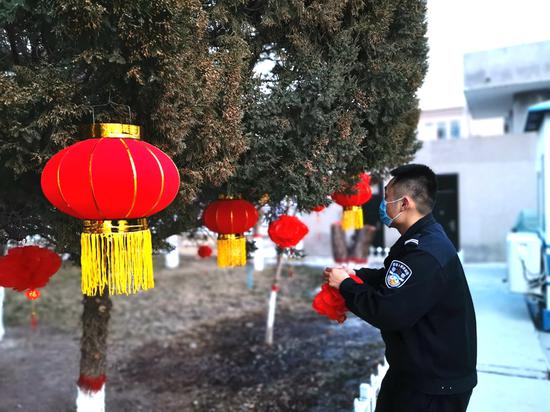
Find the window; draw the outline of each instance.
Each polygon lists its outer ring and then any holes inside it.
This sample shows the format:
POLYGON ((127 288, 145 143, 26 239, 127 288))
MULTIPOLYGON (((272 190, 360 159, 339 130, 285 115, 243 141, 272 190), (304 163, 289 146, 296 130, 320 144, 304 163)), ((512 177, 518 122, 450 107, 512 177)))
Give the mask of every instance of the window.
POLYGON ((438 122, 437 125, 437 138, 440 139, 445 139, 447 136, 446 126, 445 122, 438 122))
POLYGON ((452 120, 450 126, 450 134, 452 138, 460 138, 460 122, 457 120, 452 120))

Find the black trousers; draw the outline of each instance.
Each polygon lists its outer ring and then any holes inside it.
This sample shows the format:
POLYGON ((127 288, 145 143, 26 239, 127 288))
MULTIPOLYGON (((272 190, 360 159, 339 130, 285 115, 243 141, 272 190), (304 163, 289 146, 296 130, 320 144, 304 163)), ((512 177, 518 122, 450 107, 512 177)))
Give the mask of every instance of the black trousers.
POLYGON ((388 373, 383 380, 377 401, 375 412, 465 412, 468 405, 472 390, 463 393, 448 395, 436 395, 426 394, 415 389, 394 378, 388 373))

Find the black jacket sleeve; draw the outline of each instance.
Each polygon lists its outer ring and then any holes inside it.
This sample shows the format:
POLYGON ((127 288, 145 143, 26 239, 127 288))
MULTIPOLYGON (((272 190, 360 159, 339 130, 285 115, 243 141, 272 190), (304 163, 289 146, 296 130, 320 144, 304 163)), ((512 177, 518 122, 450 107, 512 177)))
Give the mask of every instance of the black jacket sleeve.
MULTIPOLYGON (((367 322, 380 329, 387 330, 400 330, 410 328, 435 305, 442 295, 443 281, 442 268, 435 258, 426 252, 417 250, 408 254, 399 260, 410 268, 412 274, 398 287, 391 288, 387 286, 375 287, 368 284, 357 284, 351 279, 345 279, 341 284, 339 289, 346 302, 348 309, 367 322)), ((387 270, 392 269, 390 263, 387 270)))
POLYGON ((360 278, 366 283, 373 286, 377 286, 381 284, 384 278, 386 271, 387 270, 383 267, 379 269, 363 268, 355 270, 356 275, 360 278))

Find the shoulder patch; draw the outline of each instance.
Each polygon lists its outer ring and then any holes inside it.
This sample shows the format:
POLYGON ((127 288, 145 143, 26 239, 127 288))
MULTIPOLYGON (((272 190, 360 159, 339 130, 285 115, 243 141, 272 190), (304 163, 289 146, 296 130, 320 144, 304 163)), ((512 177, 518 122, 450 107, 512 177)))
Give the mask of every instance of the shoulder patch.
POLYGON ((412 274, 412 270, 404 263, 398 260, 393 260, 390 265, 386 274, 385 279, 385 283, 387 287, 391 289, 395 289, 400 287, 410 278, 412 274))

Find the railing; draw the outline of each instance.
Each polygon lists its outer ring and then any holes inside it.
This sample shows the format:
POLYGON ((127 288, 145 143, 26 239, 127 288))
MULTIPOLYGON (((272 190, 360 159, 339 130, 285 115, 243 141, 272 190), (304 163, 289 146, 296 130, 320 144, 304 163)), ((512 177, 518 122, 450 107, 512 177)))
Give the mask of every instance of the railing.
POLYGON ((359 389, 359 398, 355 398, 354 403, 354 412, 374 412, 375 410, 377 398, 379 393, 382 381, 389 367, 385 359, 384 363, 378 365, 376 373, 370 375, 370 383, 361 383, 359 389))

